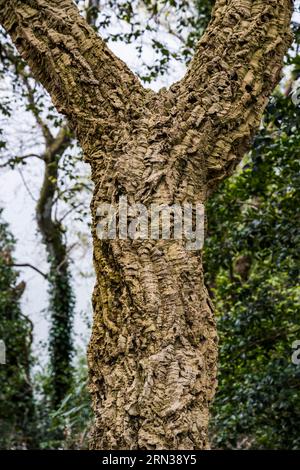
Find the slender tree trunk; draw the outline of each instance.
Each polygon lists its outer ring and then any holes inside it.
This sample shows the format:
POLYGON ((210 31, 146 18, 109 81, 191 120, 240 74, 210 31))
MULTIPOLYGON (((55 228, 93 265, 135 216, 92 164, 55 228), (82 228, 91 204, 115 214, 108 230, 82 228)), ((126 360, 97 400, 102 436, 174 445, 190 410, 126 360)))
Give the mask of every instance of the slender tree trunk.
POLYGON ((51 379, 50 398, 53 408, 57 409, 70 390, 72 383, 72 358, 73 352, 72 329, 74 305, 74 296, 72 290, 67 247, 63 237, 63 228, 59 221, 54 220, 53 209, 57 192, 59 162, 70 141, 70 131, 63 126, 57 136, 53 137, 48 129, 45 138, 46 149, 43 158, 45 164, 44 177, 36 210, 36 216, 40 233, 47 252, 50 269, 48 278, 49 286, 49 311, 51 315, 49 341, 49 347, 51 372, 50 381, 51 379))
POLYGON ((179 241, 130 241, 126 240, 100 241, 96 236, 97 208, 101 203, 117 204, 121 196, 127 196, 129 204, 194 204, 205 201, 221 180, 231 174, 247 149, 258 126, 269 96, 279 80, 284 55, 291 40, 290 21, 293 3, 289 0, 217 0, 212 16, 212 20, 200 42, 185 77, 169 89, 155 93, 144 89, 136 78, 120 60, 115 57, 103 42, 79 15, 71 0, 0 0, 0 20, 36 76, 48 90, 58 110, 67 115, 71 126, 76 132, 87 161, 91 164, 95 191, 92 205, 95 265, 97 282, 93 298, 95 315, 89 354, 90 376, 96 422, 92 447, 99 449, 208 449, 207 431, 209 407, 216 386, 216 347, 217 337, 212 309, 203 281, 201 254, 187 251, 179 241))

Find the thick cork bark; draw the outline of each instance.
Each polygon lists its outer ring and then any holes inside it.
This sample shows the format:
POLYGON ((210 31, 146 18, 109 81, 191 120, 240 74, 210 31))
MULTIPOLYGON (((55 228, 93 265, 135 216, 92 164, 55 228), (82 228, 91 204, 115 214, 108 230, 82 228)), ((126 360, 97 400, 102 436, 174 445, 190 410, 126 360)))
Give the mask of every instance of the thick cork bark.
POLYGON ((96 419, 91 447, 97 449, 209 449, 207 434, 209 408, 216 386, 217 336, 212 307, 203 280, 201 256, 199 252, 187 251, 179 240, 133 241, 127 240, 99 241, 96 234, 97 208, 101 203, 118 203, 120 196, 127 196, 129 204, 137 203, 192 204, 203 202, 222 179, 231 174, 247 149, 258 126, 269 96, 279 80, 285 53, 291 41, 290 26, 292 4, 291 0, 217 0, 212 20, 198 46, 186 76, 168 90, 155 93, 145 89, 123 63, 112 54, 104 43, 79 15, 71 0, 0 0, 0 20, 36 76, 49 92, 57 109, 68 117, 71 126, 76 132, 87 161, 91 164, 95 190, 91 207, 93 219, 94 261, 97 280, 93 298, 94 310, 93 330, 89 348, 90 385, 96 419))

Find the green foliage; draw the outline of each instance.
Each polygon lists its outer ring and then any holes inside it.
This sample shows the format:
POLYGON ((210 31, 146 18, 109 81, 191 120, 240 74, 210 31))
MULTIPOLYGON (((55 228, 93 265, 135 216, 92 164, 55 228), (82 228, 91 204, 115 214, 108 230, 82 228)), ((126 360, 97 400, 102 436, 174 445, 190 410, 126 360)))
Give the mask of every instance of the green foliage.
POLYGON ((0 364, 0 448, 28 448, 36 446, 35 433, 35 412, 32 385, 30 375, 32 362, 31 345, 32 326, 28 319, 22 314, 20 306, 20 298, 24 289, 24 283, 17 283, 18 275, 12 267, 13 260, 12 253, 15 242, 8 230, 7 224, 3 222, 0 211, 0 334, 0 338, 6 344, 6 364, 0 364))
POLYGON ((300 291, 299 287, 300 255, 300 136, 298 130, 300 109, 293 104, 290 98, 278 92, 271 100, 265 116, 263 126, 255 139, 251 153, 245 160, 238 174, 225 183, 210 201, 207 208, 209 224, 205 253, 207 277, 207 283, 214 296, 217 309, 220 340, 220 369, 219 388, 215 402, 212 429, 215 446, 223 448, 245 447, 275 449, 295 449, 300 447, 299 423, 300 419, 300 368, 292 363, 292 342, 300 339, 300 291))
POLYGON ((68 269, 58 268, 54 263, 54 269, 51 270, 49 281, 49 293, 50 299, 49 310, 51 314, 51 326, 49 334, 51 377, 49 393, 52 399, 52 403, 54 406, 58 405, 69 390, 72 382, 72 367, 73 347, 72 328, 75 303, 75 299, 71 283, 71 278, 68 269))
MULTIPOLYGON (((150 83, 168 72, 172 61, 185 63, 189 61, 193 55, 196 43, 202 34, 209 20, 214 0, 117 0, 105 0, 101 2, 96 0, 88 2, 91 4, 86 13, 102 36, 108 42, 119 42, 133 45, 139 59, 139 68, 136 72, 144 83, 150 83), (149 60, 149 54, 144 55, 147 44, 150 49, 153 59, 149 60)), ((82 3, 78 0, 78 5, 82 3)))
POLYGON ((74 374, 71 388, 59 405, 56 409, 50 408, 46 400, 45 391, 49 382, 51 371, 48 369, 41 374, 36 374, 36 381, 35 385, 42 398, 38 403, 37 407, 39 419, 38 429, 41 449, 87 449, 90 428, 92 420, 92 415, 90 397, 87 385, 88 377, 86 358, 82 352, 78 352, 74 367, 74 374))

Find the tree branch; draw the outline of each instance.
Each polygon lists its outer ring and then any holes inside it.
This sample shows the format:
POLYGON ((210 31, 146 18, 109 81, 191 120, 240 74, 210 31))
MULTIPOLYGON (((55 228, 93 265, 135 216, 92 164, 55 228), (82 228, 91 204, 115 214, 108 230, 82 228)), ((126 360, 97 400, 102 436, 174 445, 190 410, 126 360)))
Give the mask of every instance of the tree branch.
POLYGON ((50 251, 55 251, 52 246, 56 238, 60 236, 61 232, 60 228, 55 223, 52 218, 52 211, 55 199, 55 195, 58 189, 58 175, 59 161, 63 155, 71 140, 71 135, 69 130, 66 126, 61 128, 56 136, 51 143, 47 145, 42 157, 45 163, 45 167, 43 183, 41 188, 36 210, 37 221, 44 240, 50 251))
POLYGON ((29 81, 29 77, 28 77, 23 73, 24 74, 21 73, 22 78, 28 94, 28 101, 31 108, 32 113, 36 121, 42 132, 44 138, 47 145, 50 145, 53 140, 53 136, 51 131, 49 127, 46 122, 42 119, 41 114, 38 110, 36 105, 34 91, 31 86, 29 81))
POLYGON ((258 127, 269 96, 280 78, 280 74, 283 64, 283 58, 291 42, 290 24, 293 2, 289 0, 218 0, 213 11, 212 20, 199 43, 194 57, 186 75, 181 82, 174 84, 170 91, 176 98, 174 109, 173 143, 175 147, 174 160, 178 154, 177 166, 182 165, 182 159, 188 159, 186 174, 194 175, 201 167, 207 171, 206 178, 209 191, 213 190, 219 181, 232 172, 248 148, 252 137, 258 127))
POLYGON ((33 265, 29 263, 11 263, 10 266, 19 267, 26 267, 30 268, 38 273, 46 279, 47 279, 47 275, 44 273, 39 269, 33 265))
POLYGON ((131 107, 136 108, 137 102, 145 92, 138 80, 122 61, 115 57, 103 41, 80 15, 72 0, 21 0, 0 0, 0 22, 10 35, 20 53, 30 66, 35 78, 39 80, 50 94, 53 102, 59 112, 67 116, 73 129, 83 136, 100 130, 104 132, 116 124, 121 119, 125 121, 131 107))

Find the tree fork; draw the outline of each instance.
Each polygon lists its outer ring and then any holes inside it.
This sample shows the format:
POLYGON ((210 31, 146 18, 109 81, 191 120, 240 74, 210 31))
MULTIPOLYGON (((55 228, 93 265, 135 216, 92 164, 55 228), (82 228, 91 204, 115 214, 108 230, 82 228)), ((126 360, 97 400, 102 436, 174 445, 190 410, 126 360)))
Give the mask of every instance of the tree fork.
POLYGON ((94 262, 97 278, 93 299, 94 309, 93 331, 89 349, 89 365, 96 423, 91 448, 105 449, 205 449, 209 447, 207 436, 209 405, 213 397, 216 384, 217 336, 211 304, 204 284, 200 253, 187 251, 182 243, 173 240, 141 241, 120 240, 99 241, 96 234, 98 204, 118 202, 120 197, 126 195, 129 203, 193 204, 205 201, 221 180, 231 174, 247 149, 258 126, 269 96, 279 80, 285 53, 291 42, 290 23, 293 4, 290 0, 217 0, 213 12, 212 19, 196 50, 195 55, 184 78, 169 89, 156 93, 144 89, 122 61, 116 58, 80 15, 71 0, 8 0, 0 0, 0 20, 35 75, 49 92, 57 109, 66 115, 82 146, 86 159, 91 165, 95 189, 92 204, 94 247, 94 262))

